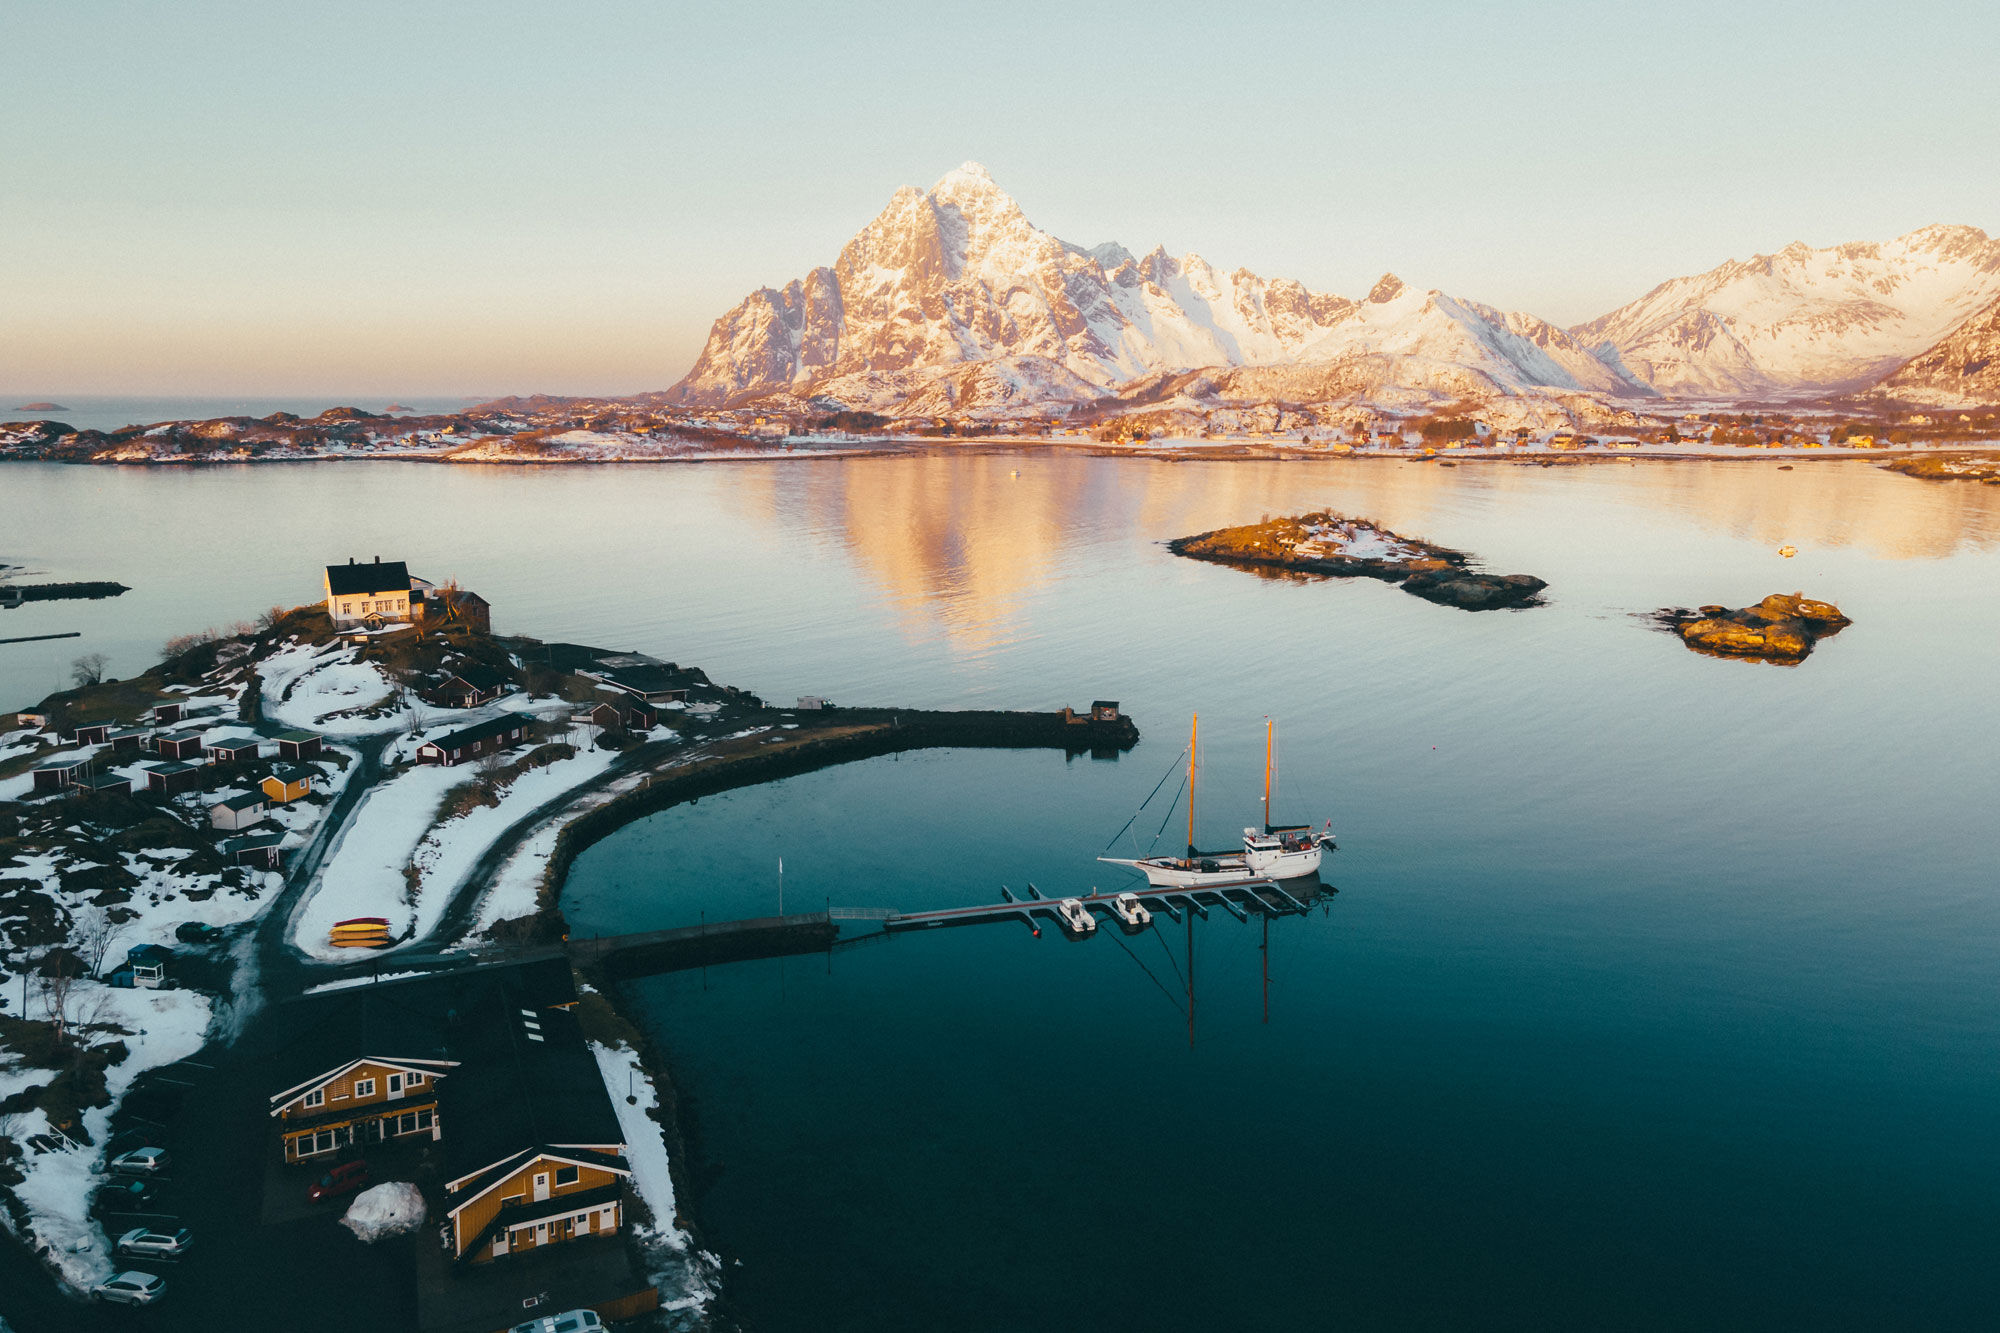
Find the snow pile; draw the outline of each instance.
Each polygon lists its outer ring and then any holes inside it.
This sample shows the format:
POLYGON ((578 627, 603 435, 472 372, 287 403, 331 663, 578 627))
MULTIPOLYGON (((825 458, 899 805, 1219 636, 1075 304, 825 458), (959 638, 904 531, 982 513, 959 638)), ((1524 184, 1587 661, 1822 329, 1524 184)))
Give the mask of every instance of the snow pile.
POLYGON ((342 1219, 342 1224, 364 1243, 371 1243, 413 1231, 424 1223, 426 1208, 421 1192, 413 1183, 397 1181, 374 1186, 359 1194, 342 1219))
POLYGON ((592 1049, 619 1119, 633 1186, 654 1218, 651 1225, 634 1228, 648 1267, 648 1276, 660 1289, 663 1310, 682 1311, 697 1309, 715 1297, 713 1257, 695 1252, 690 1233, 678 1226, 676 1200, 662 1128, 650 1113, 659 1105, 657 1091, 634 1051, 621 1042, 614 1047, 592 1042, 592 1049), (637 1101, 627 1103, 627 1088, 637 1101))

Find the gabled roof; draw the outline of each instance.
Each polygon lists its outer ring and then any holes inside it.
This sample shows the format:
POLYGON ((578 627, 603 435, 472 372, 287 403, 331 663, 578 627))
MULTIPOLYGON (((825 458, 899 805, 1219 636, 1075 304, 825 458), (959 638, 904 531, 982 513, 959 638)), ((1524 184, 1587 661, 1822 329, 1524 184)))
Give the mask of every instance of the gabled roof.
POLYGON ((35 766, 34 771, 69 771, 90 762, 91 756, 87 754, 61 756, 35 766))
POLYGON ((332 596, 349 596, 389 592, 409 593, 412 585, 406 563, 401 561, 386 562, 372 561, 368 563, 353 563, 326 566, 326 583, 332 596))
POLYGON ((415 1073, 434 1078, 444 1078, 457 1063, 449 1060, 401 1057, 361 1056, 350 1060, 268 1098, 271 1106, 270 1115, 275 1116, 287 1106, 307 1093, 363 1065, 374 1065, 407 1073, 415 1073))
POLYGON ((289 729, 277 733, 274 739, 279 741, 300 744, 320 739, 320 734, 309 730, 301 729, 289 729))
POLYGON ((469 1175, 446 1183, 446 1191, 457 1201, 448 1213, 454 1215, 496 1186, 510 1178, 531 1162, 541 1160, 591 1167, 620 1175, 630 1176, 631 1170, 625 1157, 617 1151, 619 1144, 595 1145, 532 1145, 469 1175))
POLYGON ((255 833, 224 841, 221 845, 221 849, 224 854, 233 857, 243 852, 271 847, 282 843, 287 835, 282 829, 267 832, 255 833))
POLYGON ((268 797, 259 790, 223 799, 213 803, 210 809, 225 808, 238 813, 263 806, 268 802, 268 797))
POLYGON ((206 742, 205 748, 220 750, 238 751, 246 749, 256 750, 260 744, 260 737, 228 737, 206 742))
POLYGON ((144 772, 166 775, 174 775, 182 773, 199 771, 197 766, 178 760, 167 760, 148 763, 142 766, 144 772))
POLYGON ((293 783, 309 780, 315 776, 314 771, 294 764, 275 764, 270 775, 289 785, 293 783))

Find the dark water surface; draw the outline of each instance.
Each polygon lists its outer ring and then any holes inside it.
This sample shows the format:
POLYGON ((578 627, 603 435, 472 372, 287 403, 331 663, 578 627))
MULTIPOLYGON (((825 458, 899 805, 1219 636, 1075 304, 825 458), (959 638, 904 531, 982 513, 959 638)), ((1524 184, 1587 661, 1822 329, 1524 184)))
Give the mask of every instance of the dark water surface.
MULTIPOLYGON (((995 926, 641 983, 637 990, 695 1114, 698 1221, 730 1262, 728 1288, 758 1329, 1320 1328, 1972 1328, 1992 1325, 2000 1228, 2000 861, 1992 842, 2000 789, 2000 491, 1914 482, 1859 463, 1433 467, 1382 463, 1164 463, 1040 453, 574 471, 359 464, 206 471, 0 468, 0 560, 135 585, 123 600, 0 612, 5 625, 73 621, 129 671, 169 632, 311 595, 319 562, 375 552, 487 594, 499 627, 659 652, 780 699, 811 691, 849 702, 1042 708, 1119 698, 1146 738, 1116 763, 1035 753, 941 752, 866 762, 703 801, 635 823, 578 860, 564 907, 584 933, 770 912, 782 854, 787 905, 935 907, 991 901, 999 884, 1072 891, 1119 880, 1093 857, 1180 753, 1190 711, 1203 713, 1202 841, 1213 844, 1255 818, 1264 717, 1280 721, 1282 815, 1335 822, 1331 907, 1271 929, 1270 1023, 1263 1021, 1258 929, 1219 915, 1195 926, 1196 1044, 1179 1001, 1185 935, 1068 942, 995 926), (1275 582, 1167 556, 1165 537, 1328 504, 1550 580, 1549 607, 1470 616, 1371 582, 1275 582), (1856 623, 1795 670, 1699 657, 1634 618, 1660 605, 1747 601, 1796 588, 1837 601, 1856 623), (193 522, 209 511, 243 516, 236 531, 193 522)), ((81 646, 36 658, 0 647, 0 685, 25 704, 81 646)))

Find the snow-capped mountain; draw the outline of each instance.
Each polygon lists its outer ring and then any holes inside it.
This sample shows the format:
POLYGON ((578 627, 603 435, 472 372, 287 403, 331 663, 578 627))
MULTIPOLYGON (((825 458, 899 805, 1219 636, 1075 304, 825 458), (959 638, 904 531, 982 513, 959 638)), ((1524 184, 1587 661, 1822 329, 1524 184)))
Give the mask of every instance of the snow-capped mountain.
POLYGON ((1957 327, 1939 343, 1904 364, 1877 387, 1876 394, 1899 401, 1941 406, 1953 406, 2000 403, 2000 300, 1957 327))
POLYGON ((716 322, 695 368, 667 394, 671 401, 702 405, 734 404, 780 396, 914 415, 1099 399, 1154 377, 1213 370, 1213 377, 1182 382, 1178 394, 1258 392, 1258 376, 1231 374, 1246 368, 1269 368, 1268 383, 1312 389, 1316 401, 1369 401, 1378 391, 1413 405, 1552 390, 1604 394, 1646 393, 1644 387, 1554 325, 1384 278, 1363 302, 1309 290, 1296 281, 1216 268, 1196 254, 1171 257, 1160 247, 1140 259, 1114 243, 1085 249, 1039 230, 978 164, 965 164, 925 191, 905 187, 841 252, 838 261, 778 290, 762 288, 716 322))
POLYGON ((1822 394, 1864 389, 1923 351, 2000 296, 2000 242, 1972 227, 1934 225, 1883 243, 1854 243, 1818 250, 1797 242, 1776 254, 1725 263, 1707 273, 1666 281, 1638 300, 1569 332, 1578 340, 1664 396, 1744 398, 1822 394))

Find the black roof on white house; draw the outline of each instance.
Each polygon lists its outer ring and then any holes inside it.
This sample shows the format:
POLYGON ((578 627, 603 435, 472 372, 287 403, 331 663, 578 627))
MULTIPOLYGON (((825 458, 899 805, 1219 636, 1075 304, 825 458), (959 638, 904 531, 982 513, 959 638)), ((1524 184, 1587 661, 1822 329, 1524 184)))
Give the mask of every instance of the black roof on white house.
POLYGON ((533 716, 509 712, 424 742, 447 752, 463 749, 479 742, 525 728, 538 720, 533 716))
POLYGON ((326 567, 326 581, 330 593, 335 596, 363 595, 372 593, 391 592, 408 593, 411 589, 410 574, 404 561, 381 562, 378 557, 373 562, 361 563, 352 561, 344 565, 330 565, 326 567))

